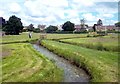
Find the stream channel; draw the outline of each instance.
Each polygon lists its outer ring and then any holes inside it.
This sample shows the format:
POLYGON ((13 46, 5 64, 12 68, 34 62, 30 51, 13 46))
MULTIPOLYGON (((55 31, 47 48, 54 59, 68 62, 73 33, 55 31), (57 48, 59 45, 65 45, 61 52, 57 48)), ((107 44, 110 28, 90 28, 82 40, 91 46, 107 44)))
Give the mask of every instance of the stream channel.
POLYGON ((72 64, 68 61, 61 57, 60 57, 57 55, 51 52, 47 49, 37 44, 32 44, 35 49, 39 52, 45 56, 49 59, 54 61, 56 66, 64 70, 64 77, 63 82, 89 82, 89 77, 85 72, 85 71, 79 68, 72 64))

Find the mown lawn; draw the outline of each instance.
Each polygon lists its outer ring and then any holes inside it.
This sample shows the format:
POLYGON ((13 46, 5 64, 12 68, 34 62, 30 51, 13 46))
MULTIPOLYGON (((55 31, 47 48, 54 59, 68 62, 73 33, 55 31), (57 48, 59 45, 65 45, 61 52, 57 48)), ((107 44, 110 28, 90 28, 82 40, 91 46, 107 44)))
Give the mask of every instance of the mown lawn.
POLYGON ((79 38, 65 39, 59 41, 64 42, 77 45, 84 47, 95 49, 100 50, 114 51, 118 52, 119 48, 118 47, 118 36, 116 35, 107 35, 109 36, 99 37, 93 37, 83 38, 79 38))
POLYGON ((2 61, 2 66, 1 64, 0 67, 2 67, 2 82, 59 82, 63 79, 62 78, 63 71, 58 68, 50 61, 41 54, 40 54, 35 50, 33 48, 31 45, 32 44, 24 43, 18 43, 14 44, 7 44, 1 45, 2 47, 2 60, 1 59, 0 62, 2 61))
POLYGON ((71 38, 82 38, 87 37, 87 34, 47 34, 47 38, 45 39, 56 40, 64 39, 71 38))
MULTIPOLYGON (((44 40, 42 41, 42 45, 43 45, 54 52, 61 56, 62 56, 67 59, 76 64, 81 66, 86 69, 90 73, 92 77, 91 81, 94 82, 114 82, 118 81, 118 52, 112 52, 115 50, 101 51, 100 51, 96 49, 90 49, 90 47, 88 47, 86 48, 87 43, 92 47, 98 45, 98 49, 100 48, 101 50, 101 45, 102 43, 102 48, 106 48, 111 49, 109 48, 110 46, 112 50, 113 49, 115 48, 112 48, 118 45, 116 38, 117 39, 118 37, 112 35, 101 37, 94 37, 96 38, 90 37, 88 39, 87 34, 46 34, 48 40, 44 40), (67 44, 54 41, 50 41, 53 40, 68 42, 75 44, 73 45, 67 44)), ((53 63, 43 56, 33 49, 31 45, 28 43, 23 43, 26 42, 31 42, 32 40, 36 40, 40 38, 40 33, 33 33, 32 35, 32 39, 29 39, 28 37, 28 33, 23 33, 20 35, 11 35, 3 36, 2 38, 2 42, 0 43, 8 43, 6 44, 0 45, 1 46, 2 46, 3 62, 0 67, 1 67, 3 71, 2 75, 3 79, 2 81, 8 81, 13 82, 11 81, 20 82, 46 82, 53 82, 57 81, 58 82, 62 80, 62 71, 56 67, 53 63)))
POLYGON ((9 43, 14 42, 12 43, 19 42, 23 42, 27 41, 30 42, 28 41, 39 39, 40 35, 39 33, 32 33, 32 38, 31 39, 28 37, 29 33, 27 32, 23 32, 25 33, 21 33, 20 35, 6 35, 2 37, 2 43, 9 43))
POLYGON ((47 40, 43 40, 41 44, 46 47, 50 50, 65 58, 78 65, 79 65, 84 68, 88 70, 87 71, 91 74, 92 79, 90 80, 93 82, 118 82, 118 53, 116 52, 100 51, 86 48, 74 45, 67 44, 54 41, 47 40))
MULTIPOLYGON (((19 35, 6 35, 2 37, 2 43, 9 43, 14 42, 12 43, 17 42, 30 42, 32 40, 40 39, 40 36, 43 34, 39 33, 32 33, 32 37, 30 40, 29 36, 28 38, 29 32, 24 32, 19 35)), ((74 38, 85 37, 88 35, 86 34, 44 34, 46 35, 46 39, 54 39, 52 40, 57 39, 59 40, 60 39, 70 38, 74 38)))

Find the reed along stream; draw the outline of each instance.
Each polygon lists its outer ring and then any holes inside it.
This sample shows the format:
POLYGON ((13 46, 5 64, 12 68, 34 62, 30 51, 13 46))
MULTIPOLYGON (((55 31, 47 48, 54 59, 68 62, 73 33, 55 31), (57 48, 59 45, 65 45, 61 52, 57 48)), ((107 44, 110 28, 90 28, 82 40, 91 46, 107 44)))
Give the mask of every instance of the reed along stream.
POLYGON ((38 51, 49 59, 54 61, 57 67, 58 67, 64 70, 64 76, 63 80, 64 78, 63 82, 89 82, 89 77, 85 72, 85 71, 79 68, 72 64, 68 61, 63 58, 58 56, 55 54, 51 52, 47 49, 37 44, 33 44, 33 47, 38 51))

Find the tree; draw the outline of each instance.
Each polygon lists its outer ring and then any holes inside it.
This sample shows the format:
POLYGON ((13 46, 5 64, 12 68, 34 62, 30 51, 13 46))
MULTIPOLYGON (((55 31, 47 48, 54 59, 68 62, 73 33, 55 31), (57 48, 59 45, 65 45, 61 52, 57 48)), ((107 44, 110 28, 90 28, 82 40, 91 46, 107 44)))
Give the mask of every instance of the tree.
POLYGON ((50 26, 45 29, 47 33, 51 33, 59 29, 55 26, 50 25, 50 26))
POLYGON ((90 27, 86 24, 85 25, 87 28, 90 27))
POLYGON ((28 31, 33 31, 34 27, 33 28, 33 24, 30 24, 28 27, 28 31))
POLYGON ((5 26, 6 21, 5 20, 3 17, 0 17, 0 29, 3 29, 5 26))
POLYGON ((20 31, 22 31, 23 27, 22 23, 20 18, 19 18, 14 15, 13 16, 12 15, 6 23, 4 29, 3 27, 3 32, 4 30, 6 34, 17 35, 19 35, 20 31))
POLYGON ((40 33, 40 28, 34 28, 33 31, 34 32, 36 33, 40 33))
POLYGON ((102 26, 103 24, 101 19, 99 19, 97 23, 97 26, 102 26))
POLYGON ((85 19, 82 19, 80 20, 81 24, 81 28, 84 28, 85 26, 85 19))
POLYGON ((120 27, 120 22, 118 22, 116 23, 115 24, 116 27, 120 27))
POLYGON ((94 32, 96 32, 96 28, 97 24, 94 24, 92 28, 93 28, 94 32))
POLYGON ((74 25, 74 23, 72 23, 69 21, 68 21, 64 23, 62 27, 63 30, 66 31, 74 31, 75 30, 74 25))

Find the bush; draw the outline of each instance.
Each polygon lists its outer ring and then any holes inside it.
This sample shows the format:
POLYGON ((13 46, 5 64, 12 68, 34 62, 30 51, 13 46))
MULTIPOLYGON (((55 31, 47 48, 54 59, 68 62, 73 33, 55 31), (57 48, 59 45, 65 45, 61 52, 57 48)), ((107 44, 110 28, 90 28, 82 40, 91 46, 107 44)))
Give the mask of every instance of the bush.
POLYGON ((88 37, 90 37, 89 33, 87 36, 88 37))
POLYGON ((40 29, 38 28, 34 28, 33 31, 35 33, 40 33, 40 29))
POLYGON ((104 50, 104 47, 103 46, 100 42, 95 46, 97 50, 104 50))

